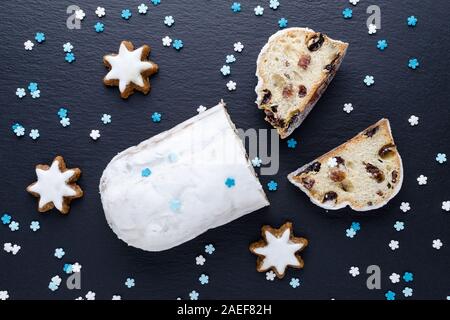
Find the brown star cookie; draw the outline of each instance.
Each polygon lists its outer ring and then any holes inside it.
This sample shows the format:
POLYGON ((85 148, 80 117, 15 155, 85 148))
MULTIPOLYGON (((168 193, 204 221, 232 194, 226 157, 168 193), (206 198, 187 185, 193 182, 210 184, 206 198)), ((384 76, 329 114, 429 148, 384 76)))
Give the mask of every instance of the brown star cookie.
POLYGON ((66 214, 69 212, 70 208, 69 204, 74 199, 82 197, 83 192, 79 186, 75 183, 78 179, 82 171, 79 168, 67 169, 63 157, 57 156, 53 161, 51 166, 39 164, 36 168, 37 181, 27 187, 27 191, 39 199, 38 210, 40 212, 46 212, 56 207, 61 213, 66 214))
POLYGON ((106 67, 110 70, 103 80, 104 84, 110 86, 118 86, 121 94, 121 97, 125 99, 129 97, 136 90, 148 95, 150 87, 149 77, 158 71, 158 65, 155 63, 147 59, 151 49, 148 45, 144 45, 135 50, 133 44, 128 41, 122 41, 119 50, 119 54, 104 55, 103 60, 106 67))
POLYGON ((257 242, 252 243, 249 247, 250 251, 258 256, 256 268, 258 272, 264 272, 270 269, 274 271, 278 278, 283 278, 285 274, 285 271, 288 266, 295 268, 303 268, 304 263, 301 257, 296 253, 302 251, 308 244, 308 240, 304 238, 296 237, 293 235, 292 224, 291 222, 285 222, 278 230, 267 225, 263 226, 261 232, 263 239, 257 242))

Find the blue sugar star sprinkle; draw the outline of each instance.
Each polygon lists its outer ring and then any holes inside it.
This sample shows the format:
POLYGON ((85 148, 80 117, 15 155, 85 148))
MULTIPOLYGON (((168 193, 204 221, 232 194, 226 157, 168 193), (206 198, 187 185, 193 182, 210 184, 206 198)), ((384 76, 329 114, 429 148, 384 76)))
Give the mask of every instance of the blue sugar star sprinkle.
POLYGON ((273 180, 272 180, 268 183, 267 184, 268 190, 271 191, 276 191, 278 188, 278 183, 273 180))
POLYGON ((360 223, 358 222, 352 222, 351 227, 354 231, 360 231, 360 223))
POLYGON ((148 168, 144 168, 146 169, 143 169, 141 173, 142 177, 149 177, 151 174, 152 173, 150 169, 148 168))
POLYGON ((59 259, 61 259, 65 254, 64 250, 61 248, 57 248, 56 250, 55 248, 54 256, 59 259))
POLYGON ((127 278, 125 284, 125 285, 127 288, 131 288, 135 286, 135 280, 132 278, 127 278))
POLYGON ((389 291, 385 293, 386 300, 395 300, 395 296, 396 296, 395 292, 394 292, 390 290, 389 291))
POLYGON ((198 300, 199 296, 199 293, 194 290, 189 293, 190 300, 198 300))
POLYGON ((35 40, 39 43, 40 43, 44 42, 46 38, 45 39, 45 34, 41 32, 37 32, 35 36, 35 40))
POLYGON ((352 18, 352 9, 348 8, 345 8, 342 12, 342 14, 344 18, 344 19, 348 19, 352 18))
POLYGON ((70 274, 73 273, 73 269, 72 264, 64 264, 63 270, 66 274, 70 274))
POLYGON ((128 20, 132 15, 131 11, 128 9, 124 9, 123 11, 122 9, 121 16, 122 18, 126 20, 128 20))
POLYGON ((154 112, 151 117, 153 122, 156 123, 160 122, 161 121, 161 117, 162 117, 160 113, 156 112, 154 112))
POLYGON ((70 52, 71 53, 66 53, 65 57, 65 61, 69 63, 73 63, 71 62, 75 61, 75 57, 74 53, 70 52))
POLYGON ((170 208, 173 212, 178 213, 180 211, 181 207, 181 201, 177 199, 172 199, 169 204, 170 208))
POLYGON ((284 18, 282 18, 278 20, 278 24, 280 28, 286 28, 288 25, 288 21, 287 19, 283 17, 284 18))
POLYGON ((104 31, 104 24, 100 22, 97 22, 94 26, 95 31, 98 33, 100 33, 104 31))
POLYGON ((408 67, 412 69, 416 69, 419 65, 419 62, 417 58, 411 58, 408 63, 408 67))
POLYGON ((409 272, 405 272, 403 276, 403 280, 406 282, 412 282, 413 280, 413 273, 409 272))
POLYGON ((388 45, 387 41, 383 39, 384 40, 379 40, 377 43, 377 47, 380 51, 384 51, 388 46, 388 45))
POLYGON ((40 229, 40 225, 38 221, 32 221, 30 225, 30 229, 35 232, 40 229))
POLYGON ((400 231, 404 230, 404 222, 398 221, 396 221, 395 225, 394 223, 394 228, 396 231, 400 231))
POLYGON ((152 4, 155 6, 159 5, 161 2, 161 0, 151 0, 152 4))
POLYGON ((352 238, 356 235, 356 231, 352 228, 348 228, 350 229, 346 229, 346 237, 351 238, 352 238))
POLYGON ((297 141, 293 138, 289 139, 287 142, 288 148, 290 148, 294 149, 296 147, 297 143, 297 141))
POLYGON ((5 213, 4 213, 1 218, 2 224, 6 225, 10 224, 12 218, 9 214, 5 213))
POLYGON ((33 92, 37 90, 38 90, 38 84, 34 82, 30 82, 28 86, 28 90, 31 92, 33 92))
POLYGON ((177 49, 175 50, 180 50, 182 49, 184 45, 182 40, 178 39, 175 39, 173 42, 173 48, 177 49))
POLYGON ((408 26, 415 27, 417 23, 418 19, 414 16, 411 16, 407 18, 407 22, 408 26))
POLYGON ((228 177, 225 181, 225 185, 229 188, 231 188, 235 186, 235 179, 230 177, 228 177))
POLYGON ((291 287, 295 289, 296 288, 300 286, 300 282, 298 278, 292 278, 289 284, 290 284, 291 287))
POLYGON ((241 10, 241 4, 238 2, 234 2, 231 6, 231 10, 235 13, 240 12, 241 10))
POLYGON ((447 161, 447 157, 445 153, 438 153, 435 158, 438 163, 442 164, 446 162, 447 161))
POLYGON ((207 244, 209 245, 205 245, 205 252, 211 255, 215 251, 215 247, 211 244, 207 244))
POLYGON ((11 221, 9 225, 10 230, 13 232, 19 230, 19 223, 15 221, 11 221))
POLYGON ((209 282, 209 276, 205 275, 206 274, 201 274, 200 278, 199 276, 199 281, 201 284, 202 285, 208 284, 209 282))
POLYGON ((58 115, 60 119, 66 118, 68 113, 68 110, 64 108, 60 108, 57 113, 57 115, 58 115))

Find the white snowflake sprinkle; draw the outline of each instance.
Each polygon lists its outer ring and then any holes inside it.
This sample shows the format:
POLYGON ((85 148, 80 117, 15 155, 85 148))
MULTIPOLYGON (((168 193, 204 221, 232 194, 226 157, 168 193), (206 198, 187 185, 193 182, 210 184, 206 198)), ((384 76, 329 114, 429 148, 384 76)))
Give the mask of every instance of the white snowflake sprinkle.
POLYGON ((75 18, 79 20, 83 20, 85 16, 85 14, 83 10, 81 9, 77 10, 75 12, 75 18))
POLYGON ((269 7, 274 10, 276 10, 279 6, 280 4, 278 0, 270 0, 269 7))
POLYGON ((29 132, 30 139, 31 137, 34 141, 35 140, 40 137, 40 134, 38 129, 31 129, 30 134, 29 132))
POLYGON ((368 27, 368 33, 371 34, 371 35, 376 33, 377 32, 377 28, 376 25, 372 24, 371 23, 368 27))
POLYGON ((226 84, 226 85, 229 91, 233 91, 236 90, 236 82, 235 82, 231 80, 226 84))
POLYGON ((91 130, 90 137, 94 140, 95 140, 99 139, 101 135, 100 136, 100 131, 98 130, 91 130))
POLYGON ((443 201, 442 204, 442 210, 449 212, 450 210, 450 201, 443 201))
POLYGON ((24 41, 24 46, 25 50, 30 51, 33 49, 34 45, 34 43, 32 41, 28 40, 25 43, 24 41))
POLYGON ((201 113, 207 110, 207 108, 202 105, 201 105, 197 108, 197 112, 200 113, 201 113))
POLYGON ((348 113, 352 112, 354 108, 353 109, 352 103, 345 103, 344 106, 343 110, 347 113, 348 113))
POLYGON ((96 296, 95 292, 90 291, 85 295, 87 301, 88 300, 95 300, 95 296, 96 296))
POLYGON ((400 210, 401 210, 405 213, 411 209, 410 206, 409 202, 402 202, 400 206, 400 210))
POLYGON ((392 273, 389 277, 389 278, 392 283, 396 283, 400 282, 400 275, 396 273, 392 273))
POLYGON ((237 52, 242 52, 244 48, 244 46, 241 42, 238 42, 234 43, 234 51, 237 52))
POLYGON ((439 239, 435 239, 434 241, 433 239, 432 246, 433 248, 439 250, 443 245, 442 241, 439 239))
POLYGON ((97 7, 96 11, 95 9, 95 14, 100 18, 105 16, 106 15, 106 11, 105 8, 101 7, 97 7))
POLYGON ((72 267, 72 271, 75 273, 77 273, 81 271, 82 266, 77 262, 73 264, 72 267))
POLYGON ((335 157, 331 157, 333 158, 329 158, 327 162, 327 166, 331 168, 336 167, 338 165, 337 160, 335 157))
POLYGON ((68 43, 63 44, 63 48, 64 52, 69 53, 71 52, 74 47, 73 46, 70 42, 66 42, 68 43))
POLYGON ((351 276, 354 277, 355 277, 359 275, 360 274, 359 267, 352 266, 349 270, 349 274, 353 275, 351 276))
POLYGON ((230 66, 225 65, 224 64, 220 70, 221 73, 225 76, 229 75, 231 73, 231 69, 230 66))
POLYGON ((418 125, 419 121, 419 117, 415 116, 416 115, 411 115, 409 119, 408 118, 408 122, 409 122, 411 126, 415 126, 418 125))
POLYGON ((0 291, 0 300, 3 301, 9 299, 9 296, 8 291, 4 290, 5 291, 0 291))
POLYGON ((146 14, 148 9, 148 6, 143 3, 139 5, 138 8, 138 12, 141 14, 146 14))
POLYGON ((171 27, 175 22, 174 18, 172 17, 174 16, 166 16, 164 19, 164 24, 168 26, 169 27, 171 27))
POLYGON ((262 161, 259 157, 255 157, 255 158, 251 160, 251 162, 254 168, 255 167, 260 167, 262 163, 262 161))
POLYGON ((349 0, 350 3, 355 6, 359 3, 360 0, 349 0))
POLYGON ((419 185, 426 185, 427 183, 427 177, 421 174, 417 179, 419 185))
POLYGON ((162 38, 162 42, 163 46, 170 47, 172 42, 172 39, 168 36, 164 36, 166 37, 162 38))
POLYGON ((120 295, 113 295, 112 300, 118 301, 116 300, 122 300, 120 295))
POLYGON ((266 273, 266 280, 270 281, 274 281, 276 274, 271 270, 267 272, 266 273))
POLYGON ((60 120, 60 124, 64 127, 66 127, 70 125, 70 118, 66 117, 65 117, 60 120))
POLYGON ((399 241, 395 240, 391 240, 389 244, 389 246, 391 249, 391 250, 395 251, 393 250, 399 249, 399 241))
POLYGON ((264 12, 264 8, 259 5, 258 6, 254 8, 254 12, 256 16, 262 16, 264 12))
POLYGON ((203 266, 206 260, 203 256, 204 255, 200 255, 195 258, 196 262, 196 265, 200 265, 203 266))

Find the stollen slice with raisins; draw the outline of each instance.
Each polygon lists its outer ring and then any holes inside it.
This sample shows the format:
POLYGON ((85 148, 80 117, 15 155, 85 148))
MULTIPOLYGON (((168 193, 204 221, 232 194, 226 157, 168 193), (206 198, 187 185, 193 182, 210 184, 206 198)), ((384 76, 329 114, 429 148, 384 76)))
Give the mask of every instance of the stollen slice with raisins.
POLYGON ((403 178, 403 167, 401 158, 394 141, 388 119, 382 119, 375 124, 371 126, 348 141, 288 175, 288 180, 306 193, 314 204, 324 208, 333 210, 343 208, 347 206, 357 211, 366 211, 380 208, 389 202, 401 189, 403 178))
POLYGON ((259 80, 255 90, 257 95, 256 103, 260 109, 264 110, 266 116, 265 120, 269 122, 278 132, 281 138, 286 138, 300 125, 314 106, 333 78, 339 68, 347 50, 348 44, 337 40, 333 40, 324 34, 307 28, 290 28, 279 31, 271 36, 261 51, 258 57, 256 75, 259 80))

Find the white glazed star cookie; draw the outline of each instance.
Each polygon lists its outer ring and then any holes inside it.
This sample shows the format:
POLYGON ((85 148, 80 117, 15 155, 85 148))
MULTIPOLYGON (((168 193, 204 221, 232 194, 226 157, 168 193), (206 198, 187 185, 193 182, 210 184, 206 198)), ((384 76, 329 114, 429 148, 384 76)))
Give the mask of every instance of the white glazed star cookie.
POLYGON ((121 94, 121 97, 125 99, 135 92, 134 90, 139 91, 145 94, 148 94, 150 90, 150 86, 149 77, 158 71, 158 65, 155 63, 147 59, 151 49, 147 44, 135 50, 133 44, 128 41, 122 41, 119 50, 118 54, 105 55, 103 61, 106 67, 110 69, 110 70, 103 80, 104 84, 110 86, 118 86, 121 94))
POLYGON ((303 268, 304 264, 303 259, 296 253, 303 250, 308 244, 308 240, 304 238, 300 238, 293 235, 292 224, 291 222, 285 222, 278 230, 266 225, 262 227, 262 240, 252 243, 249 248, 251 252, 257 255, 257 272, 264 272, 270 269, 274 271, 278 278, 284 278, 286 267, 290 266, 294 268, 303 268))
POLYGON ((69 212, 70 206, 69 207, 70 201, 76 198, 79 198, 84 194, 80 187, 73 182, 77 181, 82 171, 79 168, 67 169, 63 157, 57 156, 53 161, 51 166, 41 164, 36 166, 37 181, 27 187, 27 191, 34 196, 39 198, 38 211, 43 212, 49 211, 55 207, 62 213, 65 214, 69 212))

